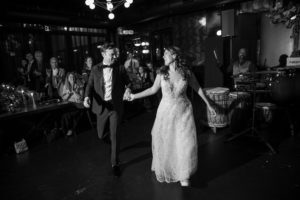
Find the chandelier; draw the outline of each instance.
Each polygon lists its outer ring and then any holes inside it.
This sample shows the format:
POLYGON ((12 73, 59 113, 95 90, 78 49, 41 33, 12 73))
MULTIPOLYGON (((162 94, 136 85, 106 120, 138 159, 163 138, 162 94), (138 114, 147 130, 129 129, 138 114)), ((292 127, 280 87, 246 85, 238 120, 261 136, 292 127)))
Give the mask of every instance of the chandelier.
POLYGON ((109 12, 108 17, 110 20, 114 19, 115 16, 113 12, 114 10, 123 4, 125 8, 129 8, 130 6, 133 2, 133 0, 106 0, 106 3, 105 1, 95 0, 85 0, 85 4, 91 9, 95 9, 95 6, 98 6, 108 11, 109 12))

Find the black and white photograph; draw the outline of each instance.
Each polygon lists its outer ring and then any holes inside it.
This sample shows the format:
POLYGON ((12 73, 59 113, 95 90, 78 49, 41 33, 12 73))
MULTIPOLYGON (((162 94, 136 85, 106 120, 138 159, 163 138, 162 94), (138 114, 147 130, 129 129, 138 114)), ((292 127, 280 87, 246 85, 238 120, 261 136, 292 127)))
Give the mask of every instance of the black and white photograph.
POLYGON ((0 198, 6 200, 221 200, 300 200, 300 2, 295 0, 117 0, 14 0, 2 2, 0 9, 0 198))

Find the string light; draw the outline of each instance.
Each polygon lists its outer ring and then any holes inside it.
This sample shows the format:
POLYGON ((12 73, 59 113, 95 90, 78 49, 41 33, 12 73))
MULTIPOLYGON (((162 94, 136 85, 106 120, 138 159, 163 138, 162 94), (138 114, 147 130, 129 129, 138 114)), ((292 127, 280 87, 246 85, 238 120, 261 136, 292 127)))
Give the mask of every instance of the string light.
POLYGON ((206 26, 206 17, 202 17, 199 21, 200 25, 202 26, 206 26))
POLYGON ((89 8, 93 10, 97 6, 102 8, 108 11, 109 12, 108 17, 111 20, 115 18, 115 16, 113 12, 115 9, 124 4, 124 7, 128 9, 133 2, 133 0, 114 0, 116 1, 110 0, 103 1, 97 0, 85 0, 85 5, 89 7, 89 8))
POLYGON ((108 17, 110 20, 114 19, 115 15, 113 13, 109 13, 108 17))

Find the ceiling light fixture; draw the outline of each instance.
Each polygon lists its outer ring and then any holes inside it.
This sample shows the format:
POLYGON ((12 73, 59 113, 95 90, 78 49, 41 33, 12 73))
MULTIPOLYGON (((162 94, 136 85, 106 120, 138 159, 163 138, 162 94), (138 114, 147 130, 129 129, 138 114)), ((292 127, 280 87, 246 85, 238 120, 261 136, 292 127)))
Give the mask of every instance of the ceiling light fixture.
POLYGON ((123 4, 125 8, 129 8, 130 6, 133 2, 133 0, 108 0, 104 1, 96 0, 85 0, 85 4, 91 9, 95 9, 95 5, 96 6, 100 7, 108 11, 109 13, 108 17, 110 20, 114 19, 115 16, 113 12, 114 10, 123 4))

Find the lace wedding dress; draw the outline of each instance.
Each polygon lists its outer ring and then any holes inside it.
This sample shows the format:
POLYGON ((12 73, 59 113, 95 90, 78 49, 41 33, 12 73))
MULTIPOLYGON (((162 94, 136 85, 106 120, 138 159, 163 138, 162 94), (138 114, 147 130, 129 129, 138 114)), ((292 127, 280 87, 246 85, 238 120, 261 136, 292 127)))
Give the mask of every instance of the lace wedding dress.
POLYGON ((153 157, 151 170, 155 172, 157 180, 160 182, 175 182, 189 179, 190 175, 196 171, 197 167, 197 143, 196 130, 193 113, 191 102, 189 100, 186 95, 186 90, 188 85, 187 81, 182 79, 172 82, 170 79, 166 80, 161 75, 161 87, 163 96, 157 111, 156 117, 152 131, 152 149, 153 157))

